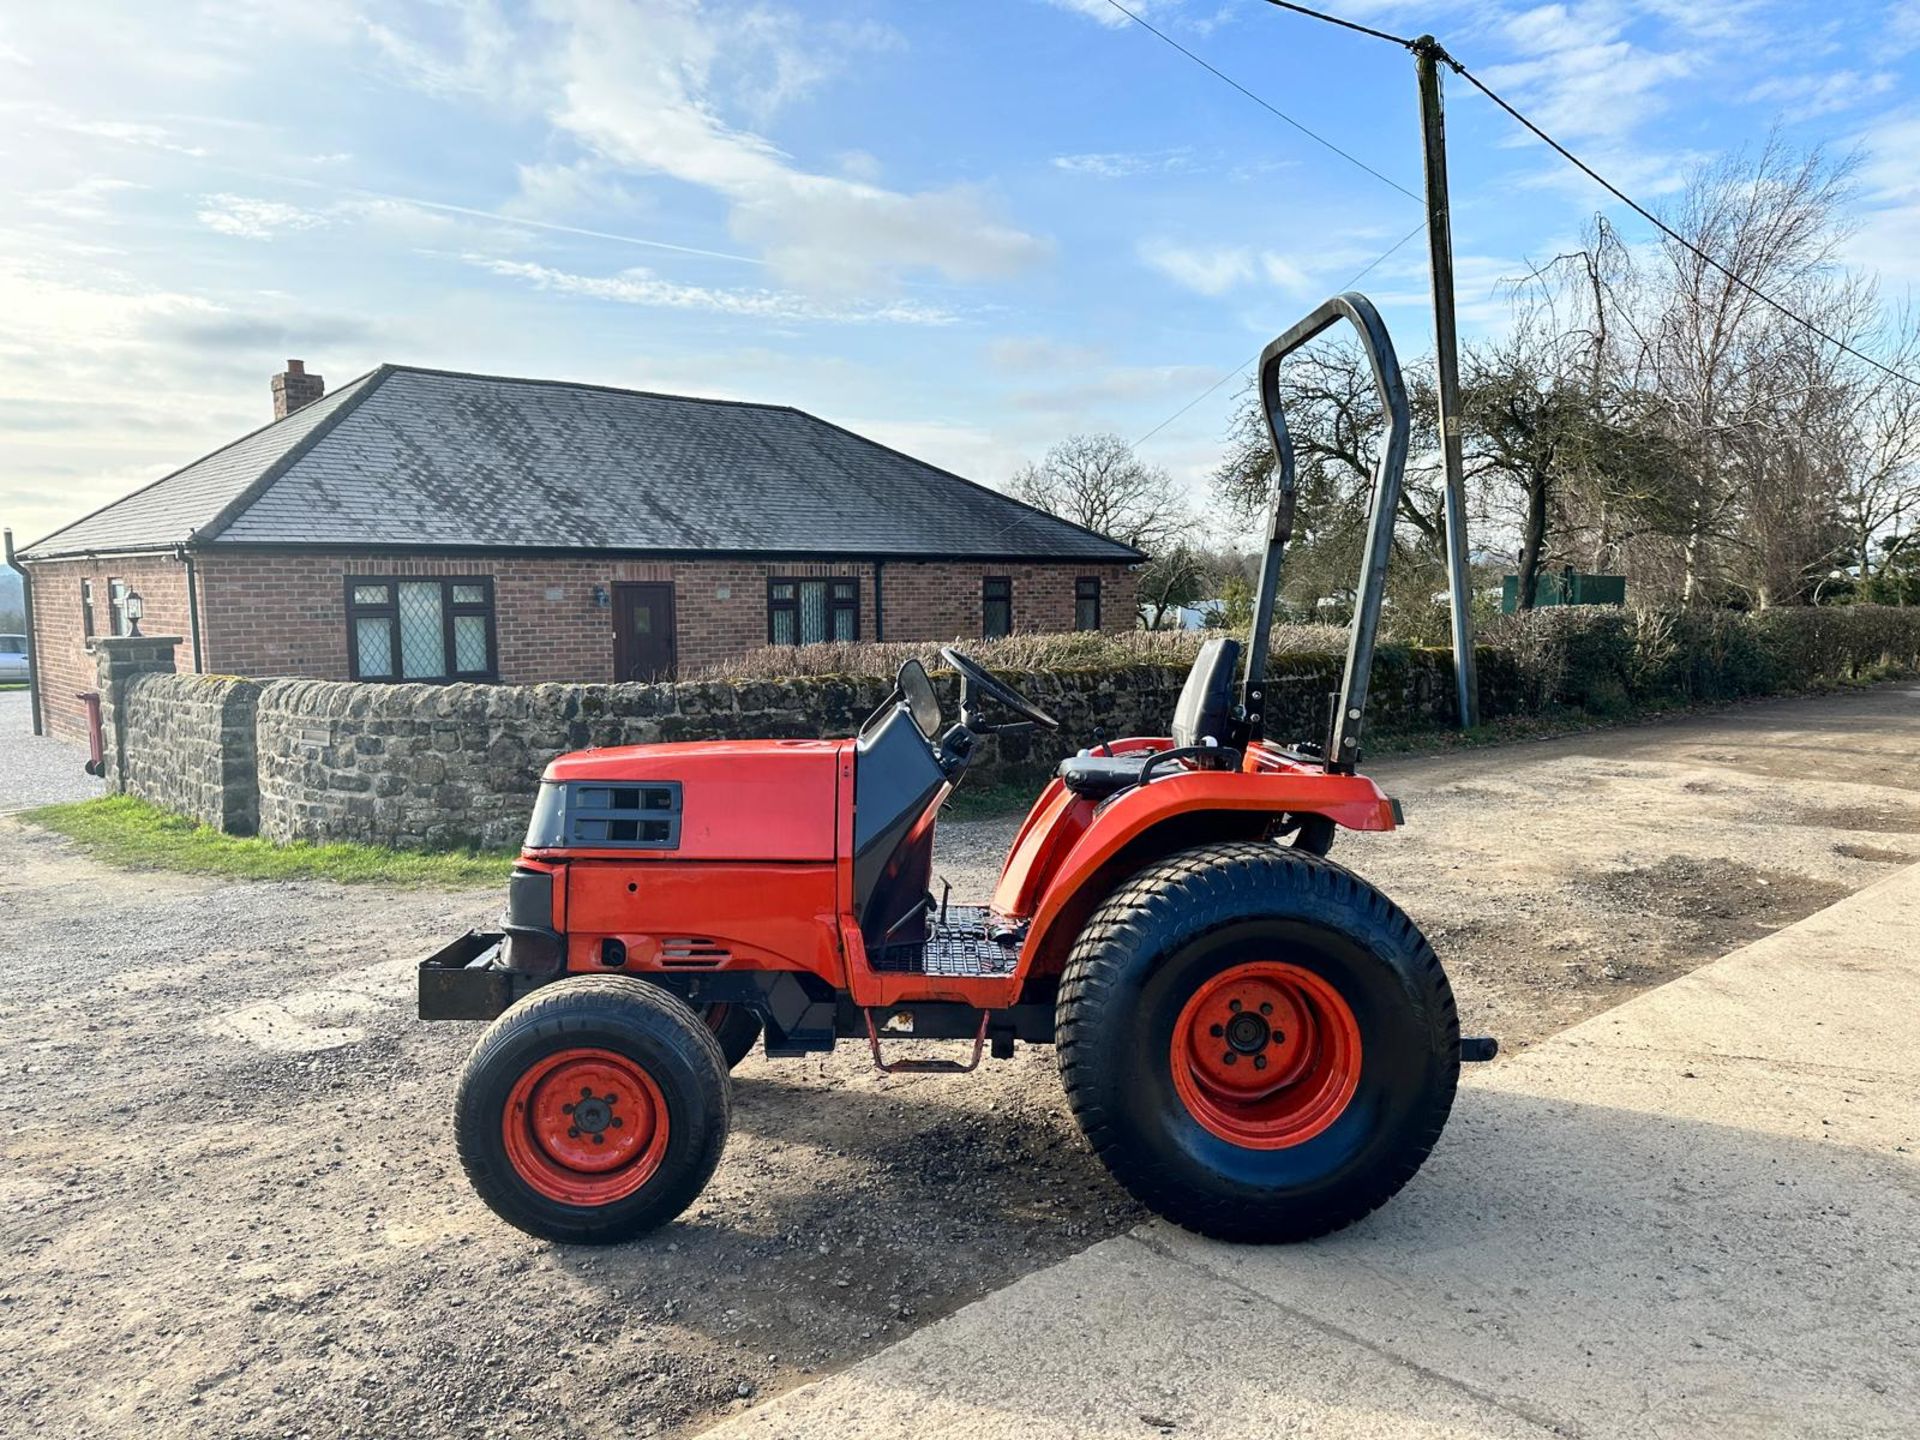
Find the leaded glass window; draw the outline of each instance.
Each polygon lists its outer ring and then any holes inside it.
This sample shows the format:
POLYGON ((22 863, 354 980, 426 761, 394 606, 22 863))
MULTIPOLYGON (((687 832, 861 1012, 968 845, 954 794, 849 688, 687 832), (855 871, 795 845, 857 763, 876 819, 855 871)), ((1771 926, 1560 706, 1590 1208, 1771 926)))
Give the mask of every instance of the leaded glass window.
POLYGON ((346 582, 351 672, 356 679, 442 682, 458 679, 491 680, 496 678, 492 581, 484 577, 353 577, 346 582))

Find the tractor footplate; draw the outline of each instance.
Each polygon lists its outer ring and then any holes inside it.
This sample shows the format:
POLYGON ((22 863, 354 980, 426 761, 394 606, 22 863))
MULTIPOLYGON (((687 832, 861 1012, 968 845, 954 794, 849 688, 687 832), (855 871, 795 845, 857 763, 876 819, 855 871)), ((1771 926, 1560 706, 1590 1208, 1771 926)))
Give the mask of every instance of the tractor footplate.
POLYGON ((973 978, 1013 974, 1016 967, 1020 948, 1017 940, 1010 944, 993 939, 991 911, 981 906, 951 906, 944 920, 933 923, 927 940, 886 945, 873 953, 872 967, 876 972, 921 974, 943 978, 973 978))
MULTIPOLYGON (((870 1008, 864 1014, 872 1058, 877 1069, 886 1074, 963 1074, 972 1072, 979 1066, 985 1046, 988 1014, 982 1011, 978 1032, 974 1036, 971 1058, 967 1062, 945 1059, 909 1059, 887 1062, 882 1058, 881 1035, 870 1008)), ((887 1038, 912 1039, 911 1035, 903 1034, 887 1038)))

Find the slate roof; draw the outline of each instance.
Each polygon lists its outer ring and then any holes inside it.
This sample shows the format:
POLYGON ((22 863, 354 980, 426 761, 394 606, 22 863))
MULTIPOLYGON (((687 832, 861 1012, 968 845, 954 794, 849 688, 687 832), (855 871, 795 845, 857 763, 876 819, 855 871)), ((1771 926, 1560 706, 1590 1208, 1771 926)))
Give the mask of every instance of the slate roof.
POLYGON ((1132 562, 1140 553, 791 407, 679 397, 580 384, 483 376, 388 365, 30 546, 22 558, 134 549, 298 546, 810 554, 1132 562))

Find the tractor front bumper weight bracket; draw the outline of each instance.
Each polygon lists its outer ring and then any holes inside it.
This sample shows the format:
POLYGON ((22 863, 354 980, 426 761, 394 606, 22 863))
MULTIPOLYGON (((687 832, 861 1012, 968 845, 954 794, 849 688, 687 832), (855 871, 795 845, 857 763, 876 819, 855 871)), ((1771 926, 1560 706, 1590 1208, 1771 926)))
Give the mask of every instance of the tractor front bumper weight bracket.
POLYGON ((421 1020, 492 1020, 540 983, 540 978, 505 969, 505 936, 500 932, 470 931, 421 962, 418 972, 418 1007, 421 1020))
POLYGON ((1462 1063, 1489 1062, 1495 1058, 1499 1049, 1499 1042, 1494 1037, 1461 1037, 1459 1044, 1459 1058, 1462 1063))

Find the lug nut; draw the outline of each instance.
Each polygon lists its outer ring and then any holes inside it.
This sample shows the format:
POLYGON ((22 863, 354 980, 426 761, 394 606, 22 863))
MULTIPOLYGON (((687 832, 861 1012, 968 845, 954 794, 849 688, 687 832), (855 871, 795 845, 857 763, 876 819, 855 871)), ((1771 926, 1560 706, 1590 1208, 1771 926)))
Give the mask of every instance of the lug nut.
POLYGON ((1230 1011, 1237 1013, 1242 1010, 1242 1003, 1237 999, 1229 1000, 1229 1007, 1230 1011))
POLYGON ((610 1093, 605 1098, 605 1103, 612 1107, 616 1102, 617 1098, 615 1094, 610 1093))
POLYGON ((593 1092, 590 1086, 583 1086, 581 1092, 581 1098, 585 1099, 589 1099, 593 1097, 593 1092))
POLYGON ((1210 1027, 1210 1035, 1216 1038, 1218 1038, 1224 1035, 1224 1027, 1218 1024, 1215 1024, 1210 1027))
POLYGON ((592 1142, 595 1146, 604 1144, 604 1135, 601 1133, 595 1133, 592 1137, 592 1142))
POLYGON ((623 1128, 624 1122, 622 1118, 616 1115, 612 1119, 611 1123, 614 1128, 623 1128))
POLYGON ((570 1138, 578 1138, 580 1134, 578 1127, 570 1127, 567 1133, 570 1138))
POLYGON ((574 1111, 575 1107, 573 1103, 569 1102, 562 1106, 563 1113, 571 1115, 574 1111))
POLYGON ((1223 1063, 1227 1065, 1233 1065, 1237 1063, 1238 1057, 1232 1050, 1224 1053, 1223 1063))
POLYGON ((1267 1066, 1267 1058, 1263 1055, 1255 1056, 1253 1064, 1256 1069, 1265 1069, 1267 1066))
POLYGON ((1259 1007, 1260 1013, 1264 1016, 1271 1016, 1273 1009, 1271 1002, 1262 1002, 1259 1007))

